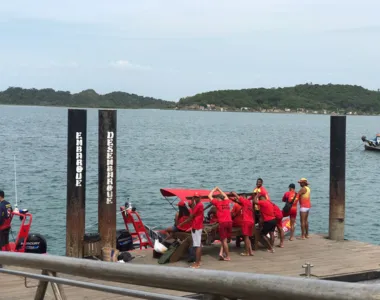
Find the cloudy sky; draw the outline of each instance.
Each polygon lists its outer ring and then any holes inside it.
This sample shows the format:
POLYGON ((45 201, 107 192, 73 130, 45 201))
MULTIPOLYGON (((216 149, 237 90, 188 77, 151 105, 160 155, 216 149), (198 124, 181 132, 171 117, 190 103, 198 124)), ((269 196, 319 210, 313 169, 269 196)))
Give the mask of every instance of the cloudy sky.
POLYGON ((2 1, 0 8, 0 91, 12 86, 43 88, 47 87, 75 92, 90 88, 102 93, 118 90, 175 101, 182 97, 210 90, 286 86, 307 82, 356 84, 372 89, 380 89, 380 1, 374 0, 229 0, 107 0, 34 0, 2 1))

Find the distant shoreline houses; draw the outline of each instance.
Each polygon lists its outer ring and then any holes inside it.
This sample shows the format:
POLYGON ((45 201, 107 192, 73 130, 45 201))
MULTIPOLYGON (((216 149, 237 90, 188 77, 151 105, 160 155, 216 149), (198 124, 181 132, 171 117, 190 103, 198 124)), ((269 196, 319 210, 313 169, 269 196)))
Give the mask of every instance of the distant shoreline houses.
POLYGON ((247 107, 236 108, 226 107, 220 107, 213 104, 207 104, 206 106, 196 105, 195 104, 189 106, 179 107, 175 107, 175 110, 188 110, 209 111, 232 112, 249 112, 272 113, 287 113, 310 114, 316 114, 335 115, 339 114, 354 115, 364 115, 364 113, 360 113, 355 111, 349 111, 347 112, 343 110, 330 111, 325 109, 321 110, 313 110, 302 108, 293 109, 287 108, 282 109, 276 108, 265 109, 259 108, 255 109, 247 107))

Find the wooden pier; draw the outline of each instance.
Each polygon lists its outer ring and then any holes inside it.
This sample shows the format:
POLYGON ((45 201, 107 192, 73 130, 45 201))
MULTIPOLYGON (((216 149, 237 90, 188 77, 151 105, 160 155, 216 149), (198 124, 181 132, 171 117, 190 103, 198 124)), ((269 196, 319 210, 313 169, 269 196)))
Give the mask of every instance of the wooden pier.
MULTIPOLYGON (((307 240, 286 241, 285 248, 277 248, 275 253, 268 253, 263 247, 256 251, 254 257, 243 257, 239 255, 244 248, 237 249, 234 244, 230 244, 231 254, 231 261, 218 261, 219 246, 215 245, 203 248, 202 269, 208 269, 290 276, 304 278, 305 271, 302 267, 307 261, 313 265, 311 272, 313 278, 326 279, 330 277, 346 275, 358 275, 379 271, 380 246, 356 241, 333 241, 321 235, 313 235, 307 240)), ((7 300, 14 299, 32 299, 37 288, 24 288, 24 278, 0 274, 0 278, 7 300)), ((95 300, 106 299, 138 299, 130 297, 122 296, 75 287, 63 286, 67 299, 80 300, 91 299, 95 300)), ((147 264, 158 265, 157 259, 152 258, 152 249, 136 250, 132 252, 135 257, 130 263, 135 264, 147 264)), ((164 293, 179 296, 184 296, 188 293, 141 287, 124 284, 104 282, 84 278, 84 281, 100 283, 127 288, 133 288, 149 292, 164 293)), ((186 260, 171 264, 165 264, 165 266, 188 267, 186 260)), ((45 299, 55 299, 49 285, 45 299)), ((38 285, 38 280, 28 279, 28 285, 38 285)), ((62 275, 63 278, 76 278, 62 275)), ((31 272, 38 273, 37 269, 31 272)), ((20 270, 20 268, 11 268, 20 270)))

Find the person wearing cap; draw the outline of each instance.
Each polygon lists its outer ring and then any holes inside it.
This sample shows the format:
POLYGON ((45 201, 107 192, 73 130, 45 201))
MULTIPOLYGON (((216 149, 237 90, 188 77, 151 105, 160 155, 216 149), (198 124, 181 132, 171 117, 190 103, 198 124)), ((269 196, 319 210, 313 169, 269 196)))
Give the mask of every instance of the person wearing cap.
POLYGON ((215 206, 217 210, 217 215, 219 226, 219 234, 221 242, 221 250, 219 254, 220 260, 229 261, 231 260, 229 254, 228 241, 231 237, 232 233, 232 219, 230 209, 230 201, 226 194, 218 187, 215 187, 209 194, 208 196, 211 202, 211 204, 215 206), (214 198, 213 194, 217 191, 221 194, 216 198, 214 198))
POLYGON ((289 241, 293 241, 294 238, 295 224, 297 213, 298 195, 295 190, 295 185, 296 184, 292 183, 289 186, 289 191, 285 192, 281 201, 290 203, 293 201, 292 207, 288 213, 284 213, 284 217, 290 216, 290 236, 289 241))
POLYGON ((191 223, 185 223, 185 224, 181 226, 180 224, 186 220, 190 215, 191 209, 186 206, 186 202, 182 200, 177 204, 177 205, 179 209, 175 216, 175 221, 174 225, 166 229, 166 232, 170 235, 175 232, 185 232, 189 231, 191 227, 191 223))
POLYGON ((301 239, 309 238, 309 226, 308 221, 309 211, 311 207, 310 195, 311 193, 309 186, 308 187, 309 184, 306 178, 302 178, 297 182, 299 183, 301 187, 298 193, 300 206, 301 229, 301 239))
POLYGON ((203 227, 204 213, 204 206, 198 193, 194 193, 193 199, 193 203, 191 213, 189 217, 183 222, 178 225, 178 227, 181 227, 187 223, 191 223, 191 232, 193 243, 193 247, 196 248, 195 252, 196 260, 194 264, 189 267, 194 268, 199 268, 201 264, 201 240, 203 227))
POLYGON ((9 243, 9 234, 11 226, 12 216, 12 207, 10 203, 4 199, 5 196, 4 191, 0 190, 0 251, 1 251, 3 247, 8 245, 9 243))

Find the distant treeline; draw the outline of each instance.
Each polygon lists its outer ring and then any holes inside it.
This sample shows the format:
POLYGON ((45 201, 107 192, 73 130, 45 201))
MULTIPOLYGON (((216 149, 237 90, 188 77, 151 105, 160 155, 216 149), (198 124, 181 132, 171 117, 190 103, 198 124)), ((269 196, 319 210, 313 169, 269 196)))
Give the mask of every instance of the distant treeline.
POLYGON ((179 107, 188 107, 194 105, 206 106, 208 103, 220 107, 241 108, 246 107, 254 109, 267 109, 274 108, 295 110, 301 108, 312 110, 324 110, 335 111, 340 110, 373 113, 380 113, 380 91, 371 91, 360 86, 348 85, 336 85, 332 84, 322 85, 311 84, 307 84, 297 85, 293 87, 277 88, 272 88, 268 89, 262 88, 258 88, 235 90, 221 90, 197 94, 191 97, 181 98, 178 104, 179 107))
POLYGON ((52 89, 26 89, 15 87, 11 87, 0 93, 0 104, 19 105, 27 105, 54 106, 77 107, 104 108, 171 108, 175 107, 175 102, 161 100, 150 97, 145 97, 133 94, 122 92, 113 92, 108 94, 102 95, 97 94, 94 90, 86 90, 76 94, 72 94, 67 91, 56 91, 52 89))
POLYGON ((301 108, 310 110, 349 111, 355 111, 365 113, 380 113, 380 91, 371 91, 360 86, 348 85, 336 85, 332 84, 320 85, 310 83, 284 88, 259 88, 235 90, 221 90, 202 93, 180 99, 179 103, 121 92, 114 92, 99 96, 94 90, 86 90, 76 94, 65 91, 56 91, 52 89, 26 89, 15 87, 11 87, 0 93, 0 104, 21 105, 61 106, 80 107, 109 108, 160 108, 164 109, 179 108, 187 108, 191 106, 206 106, 212 104, 218 107, 224 107, 238 109, 245 107, 252 109, 270 109, 274 108, 295 110, 301 108))

